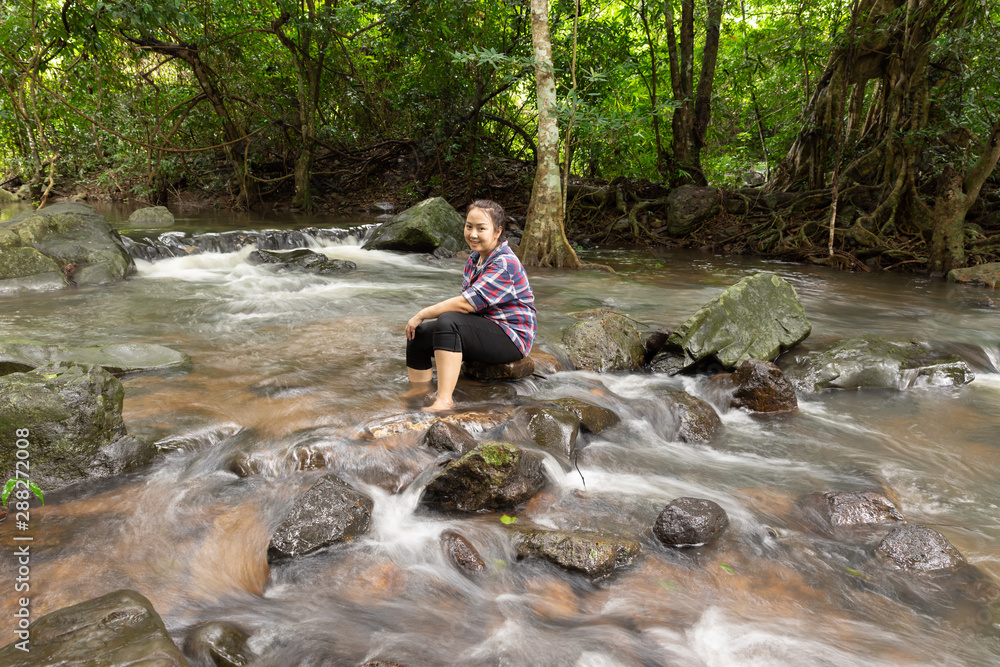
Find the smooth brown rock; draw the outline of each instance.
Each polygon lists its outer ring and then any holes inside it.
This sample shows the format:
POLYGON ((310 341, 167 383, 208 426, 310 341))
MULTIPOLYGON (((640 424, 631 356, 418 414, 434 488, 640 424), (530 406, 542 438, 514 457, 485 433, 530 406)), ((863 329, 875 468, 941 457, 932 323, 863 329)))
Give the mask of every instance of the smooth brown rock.
POLYGON ((486 382, 519 380, 531 376, 535 370, 534 360, 529 356, 516 361, 504 364, 485 364, 469 361, 465 362, 464 373, 467 377, 486 382))
POLYGON ((439 420, 432 424, 425 437, 426 445, 439 452, 450 452, 462 455, 475 448, 477 443, 474 437, 461 427, 444 421, 439 420))
POLYGON ((670 391, 665 397, 672 412, 676 414, 679 420, 679 430, 676 437, 683 442, 690 443, 709 442, 723 425, 721 419, 714 409, 708 402, 693 396, 682 390, 670 391))
POLYGON ((731 379, 735 386, 731 406, 737 408, 744 408, 758 412, 783 412, 797 409, 797 399, 793 385, 775 364, 765 361, 753 359, 743 362, 732 375, 731 379))
POLYGON ((450 561, 459 569, 467 573, 476 574, 485 570, 485 564, 478 552, 469 540, 463 536, 453 531, 446 531, 441 538, 442 547, 450 561))
POLYGON ((581 422, 582 431, 596 434, 620 423, 621 419, 614 411, 576 398, 561 398, 545 402, 549 405, 554 405, 561 409, 570 411, 577 415, 581 422))
POLYGON ((671 501, 660 513, 652 530, 663 545, 676 547, 697 546, 713 541, 729 524, 727 513, 716 503, 705 499, 682 497, 671 501))

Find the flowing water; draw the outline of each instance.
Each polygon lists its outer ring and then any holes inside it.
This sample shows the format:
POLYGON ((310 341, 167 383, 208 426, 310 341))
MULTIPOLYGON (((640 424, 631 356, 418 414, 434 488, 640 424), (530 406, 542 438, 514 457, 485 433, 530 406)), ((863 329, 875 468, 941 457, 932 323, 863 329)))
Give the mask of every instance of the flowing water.
MULTIPOLYGON (((997 373, 1000 312, 986 306, 987 291, 901 275, 863 275, 736 257, 603 251, 586 258, 612 265, 618 273, 531 271, 541 321, 536 346, 553 352, 573 312, 605 305, 624 311, 647 328, 676 326, 723 289, 754 271, 775 271, 795 286, 813 324, 812 340, 870 333, 963 343, 981 358, 975 381, 965 387, 885 391, 837 391, 801 396, 797 414, 767 420, 734 410, 723 414, 724 432, 709 445, 689 445, 663 436, 672 418, 659 395, 668 388, 708 396, 706 378, 565 372, 518 383, 518 394, 541 398, 575 396, 612 407, 624 423, 583 441, 578 474, 549 463, 547 488, 516 513, 519 521, 548 528, 598 530, 640 539, 645 555, 607 580, 592 582, 540 561, 517 560, 508 531, 496 514, 453 516, 421 509, 419 496, 437 457, 414 436, 373 442, 354 438, 361 424, 406 411, 403 324, 418 308, 458 293, 463 262, 365 250, 351 237, 316 245, 327 256, 355 261, 359 270, 336 278, 283 273, 244 262, 250 248, 138 263, 138 274, 121 284, 53 293, 0 295, 0 335, 83 346, 138 340, 166 345, 191 355, 191 371, 126 378, 125 421, 132 434, 157 442, 165 451, 148 469, 46 495, 46 506, 31 511, 35 543, 31 574, 33 617, 121 588, 135 588, 151 600, 179 645, 192 627, 210 620, 232 621, 250 633, 255 665, 355 665, 377 658, 413 665, 744 665, 998 664, 997 628, 929 583, 907 586, 887 575, 872 546, 839 543, 802 520, 796 500, 808 493, 890 487, 908 521, 935 526, 979 569, 1000 581, 1000 377, 997 373), (265 559, 269 537, 299 495, 320 475, 334 470, 375 499, 371 531, 356 542, 269 567, 265 559), (731 524, 718 543, 674 551, 658 545, 649 530, 661 508, 679 495, 713 499, 727 510, 731 524), (441 552, 441 535, 457 529, 476 546, 489 568, 480 578, 464 577, 441 552)), ((15 600, 4 594, 0 617, 9 618, 15 600)), ((9 545, 14 526, 0 523, 2 542, 9 545)), ((13 568, 5 547, 0 572, 13 568)))

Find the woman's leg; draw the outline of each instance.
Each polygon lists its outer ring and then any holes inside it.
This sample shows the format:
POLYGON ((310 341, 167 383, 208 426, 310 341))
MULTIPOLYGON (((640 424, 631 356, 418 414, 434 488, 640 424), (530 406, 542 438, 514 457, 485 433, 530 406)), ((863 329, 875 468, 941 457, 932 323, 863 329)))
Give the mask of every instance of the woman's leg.
POLYGON ((430 383, 433 378, 433 373, 431 362, 434 353, 433 342, 434 322, 424 322, 416 328, 414 338, 407 341, 406 350, 406 361, 409 380, 412 383, 430 383))
POLYGON ((453 394, 460 372, 463 359, 463 352, 453 352, 439 349, 434 351, 437 370, 437 393, 434 403, 426 409, 430 411, 441 411, 454 408, 453 394))

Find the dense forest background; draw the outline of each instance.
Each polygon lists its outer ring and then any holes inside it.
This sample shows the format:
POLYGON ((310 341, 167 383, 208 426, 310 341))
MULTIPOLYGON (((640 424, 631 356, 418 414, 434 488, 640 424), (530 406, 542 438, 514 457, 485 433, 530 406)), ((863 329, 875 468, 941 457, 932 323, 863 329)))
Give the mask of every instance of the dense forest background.
MULTIPOLYGON (((560 0, 547 3, 569 234, 574 243, 614 242, 706 246, 726 251, 764 253, 860 268, 905 268, 940 271, 995 260, 1000 252, 997 161, 1000 156, 1000 10, 995 0, 667 0, 663 2, 560 0), (706 186, 709 215, 681 226, 678 209, 702 205, 706 186)), ((531 8, 538 0, 244 0, 5 0, 0 7, 0 184, 11 190, 26 183, 35 202, 57 193, 81 192, 154 204, 200 198, 236 208, 286 204, 300 210, 336 208, 376 196, 406 204, 437 194, 460 206, 485 195, 522 214, 527 206, 539 144, 531 8)))

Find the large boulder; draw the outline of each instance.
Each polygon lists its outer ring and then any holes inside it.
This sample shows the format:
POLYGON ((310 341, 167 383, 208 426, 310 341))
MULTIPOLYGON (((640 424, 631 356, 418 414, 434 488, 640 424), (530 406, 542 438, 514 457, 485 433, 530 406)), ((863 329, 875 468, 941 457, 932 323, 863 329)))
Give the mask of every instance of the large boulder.
POLYGON ((563 332, 562 340, 571 361, 577 368, 599 372, 642 369, 644 363, 645 349, 642 337, 631 320, 621 313, 601 310, 591 314, 585 314, 586 318, 573 324, 563 332))
POLYGON ((131 229, 140 228, 160 228, 172 226, 175 220, 174 216, 165 206, 152 206, 138 209, 131 214, 127 222, 124 226, 131 229))
POLYGON ((454 252, 464 247, 464 220, 444 198, 436 197, 422 201, 400 213, 373 229, 363 244, 363 248, 371 250, 395 250, 415 252, 432 252, 439 247, 443 247, 454 252))
POLYGON ((188 367, 192 361, 187 355, 160 345, 144 343, 120 343, 103 346, 83 347, 71 347, 25 340, 0 339, 0 375, 16 372, 26 372, 47 364, 62 362, 74 362, 100 366, 116 376, 140 372, 188 367))
POLYGON ((27 631, 30 638, 29 651, 24 651, 17 647, 18 640, 0 649, 0 663, 6 667, 37 667, 43 665, 79 666, 92 665, 156 665, 162 667, 189 667, 189 663, 171 639, 160 617, 146 598, 135 590, 119 590, 100 597, 49 613, 31 624, 27 631))
POLYGON ((976 377, 967 362, 953 352, 931 343, 913 341, 905 339, 888 339, 870 335, 837 341, 825 349, 809 351, 778 361, 788 378, 800 391, 815 392, 830 388, 850 389, 873 388, 904 390, 914 387, 965 385, 976 377))
POLYGON ((335 475, 330 474, 323 477, 299 498, 273 534, 267 552, 268 562, 293 558, 339 543, 351 541, 369 530, 373 501, 367 496, 360 493, 335 475))
MULTIPOLYGON (((44 492, 90 478, 115 475, 151 461, 156 453, 155 446, 128 436, 121 414, 125 389, 119 380, 98 366, 72 363, 59 363, 40 367, 27 373, 13 373, 0 377, 0 433, 12 434, 19 430, 27 431, 30 445, 30 477, 44 492)), ((15 475, 15 447, 0 447, 0 473, 7 479, 15 475)))
POLYGON ((728 516, 721 506, 711 500, 687 497, 682 497, 669 502, 660 513, 653 527, 653 532, 661 543, 667 546, 682 547, 698 546, 711 542, 729 525, 728 516))
POLYGON ((894 567, 907 572, 928 573, 943 571, 953 571, 966 564, 965 558, 942 534, 926 526, 911 524, 905 524, 895 529, 884 538, 877 548, 877 553, 894 567))
POLYGON ((1000 281, 1000 263, 988 263, 970 267, 953 269, 947 273, 947 280, 965 284, 982 285, 996 288, 1000 281))
POLYGON ((611 574, 617 569, 630 564, 641 552, 641 545, 633 540, 593 533, 581 532, 571 533, 530 529, 518 530, 516 545, 518 558, 539 557, 547 560, 569 571, 583 574, 593 579, 603 578, 611 574))
POLYGON ((349 260, 332 259, 320 253, 304 248, 287 251, 255 250, 249 253, 246 260, 253 265, 260 265, 264 264, 276 266, 280 270, 297 270, 324 275, 333 275, 351 272, 357 268, 356 264, 349 260))
POLYGON ((546 483, 540 458, 511 444, 497 441, 486 441, 460 458, 449 462, 427 485, 422 500, 423 504, 440 509, 473 512, 485 510, 510 510, 534 496, 546 483))
POLYGON ((666 227, 669 234, 675 236, 682 236, 687 234, 702 222, 715 215, 720 211, 720 199, 719 192, 716 188, 685 185, 672 190, 667 197, 667 205, 668 209, 666 227))
POLYGON ((703 361, 714 361, 726 368, 734 368, 748 359, 774 360, 779 354, 804 340, 811 331, 811 325, 793 287, 776 274, 760 273, 741 280, 703 307, 669 336, 667 344, 661 354, 675 353, 683 356, 683 367, 689 368, 703 361))
POLYGON ((85 205, 73 203, 61 203, 35 211, 26 211, 0 224, 0 290, 23 289, 52 289, 70 285, 86 285, 101 284, 121 280, 135 271, 135 265, 118 234, 104 218, 85 205))

